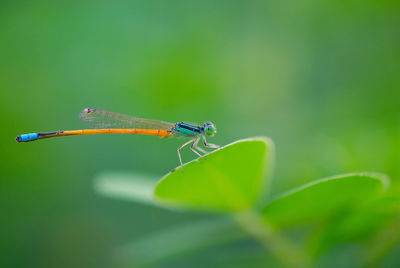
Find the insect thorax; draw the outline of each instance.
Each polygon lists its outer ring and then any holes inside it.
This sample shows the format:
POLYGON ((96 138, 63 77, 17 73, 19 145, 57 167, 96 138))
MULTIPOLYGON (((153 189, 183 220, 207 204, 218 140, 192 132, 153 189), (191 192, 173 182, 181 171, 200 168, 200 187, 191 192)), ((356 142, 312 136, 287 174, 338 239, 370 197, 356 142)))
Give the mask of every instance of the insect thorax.
POLYGON ((182 122, 178 123, 176 123, 174 128, 173 129, 174 134, 178 136, 191 137, 196 136, 202 133, 203 133, 204 129, 203 127, 193 125, 182 122))

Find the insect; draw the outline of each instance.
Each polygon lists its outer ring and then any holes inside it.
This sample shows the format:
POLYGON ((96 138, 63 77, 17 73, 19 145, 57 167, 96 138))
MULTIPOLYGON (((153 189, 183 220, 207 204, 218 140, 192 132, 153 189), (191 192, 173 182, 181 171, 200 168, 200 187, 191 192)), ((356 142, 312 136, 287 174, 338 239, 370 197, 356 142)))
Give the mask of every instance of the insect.
POLYGON ((16 142, 27 142, 54 137, 78 135, 105 134, 137 134, 158 136, 163 138, 174 137, 183 137, 191 139, 181 145, 177 150, 181 168, 183 171, 183 164, 180 150, 191 143, 190 149, 200 157, 202 157, 201 153, 206 154, 206 151, 198 146, 201 139, 205 147, 210 148, 218 148, 220 146, 206 142, 206 136, 214 136, 216 133, 216 128, 214 124, 210 122, 206 122, 202 126, 192 125, 184 122, 172 123, 162 121, 138 118, 130 116, 102 110, 85 108, 79 115, 81 121, 93 129, 70 130, 64 131, 47 132, 24 134, 16 137, 16 142))

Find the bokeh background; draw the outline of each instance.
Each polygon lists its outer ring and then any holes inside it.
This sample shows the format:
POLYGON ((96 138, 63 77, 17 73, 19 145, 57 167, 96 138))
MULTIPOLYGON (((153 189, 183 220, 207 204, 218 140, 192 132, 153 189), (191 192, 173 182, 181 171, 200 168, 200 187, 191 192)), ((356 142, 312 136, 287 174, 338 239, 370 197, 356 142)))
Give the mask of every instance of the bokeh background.
MULTIPOLYGON (((1 116, 0 151, 0 267, 117 267, 112 255, 114 249, 150 233, 184 222, 204 218, 202 214, 176 213, 148 206, 104 198, 93 191, 93 178, 102 172, 113 170, 142 172, 163 175, 179 164, 175 149, 183 140, 164 140, 148 136, 106 135, 62 138, 23 144, 14 142, 15 136, 24 133, 82 128, 77 115, 85 107, 109 110, 147 118, 198 123, 213 120, 219 131, 210 142, 223 145, 240 138, 262 135, 271 137, 276 143, 276 165, 272 195, 318 178, 353 171, 374 171, 388 173, 394 186, 400 183, 400 6, 398 1, 304 1, 5 1, 0 2, 0 112, 1 116)), ((239 267, 263 264, 265 260, 250 254, 258 246, 249 242, 202 250, 162 263, 159 267, 187 267, 194 264, 239 267)), ((335 261, 345 265, 348 255, 346 246, 325 257, 325 264, 335 261)), ((395 247, 387 258, 387 265, 399 264, 400 247, 395 247)), ((185 161, 194 158, 191 152, 183 152, 185 161)))

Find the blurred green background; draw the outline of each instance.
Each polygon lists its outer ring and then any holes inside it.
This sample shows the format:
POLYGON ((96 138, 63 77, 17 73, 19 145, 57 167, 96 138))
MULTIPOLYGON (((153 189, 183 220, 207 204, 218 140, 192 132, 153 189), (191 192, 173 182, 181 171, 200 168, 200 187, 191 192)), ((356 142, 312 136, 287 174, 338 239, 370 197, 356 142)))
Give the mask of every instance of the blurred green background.
MULTIPOLYGON (((163 175, 179 164, 175 149, 183 140, 164 140, 148 136, 106 135, 62 138, 23 144, 14 142, 15 136, 24 133, 82 128, 77 115, 85 107, 104 109, 137 116, 174 122, 183 121, 198 123, 213 121, 218 129, 217 135, 208 141, 222 145, 248 136, 266 135, 276 142, 276 165, 272 193, 275 194, 318 178, 353 171, 374 171, 387 173, 395 186, 400 183, 400 7, 398 1, 307 1, 2 1, 0 5, 0 109, 1 113, 0 196, 0 267, 116 267, 112 254, 115 248, 158 230, 208 216, 199 214, 172 212, 143 205, 103 198, 93 191, 93 177, 105 171, 135 171, 163 175)), ((249 241, 195 252, 164 263, 159 267, 201 267, 205 265, 240 267, 265 264, 266 260, 250 253, 260 251, 256 243, 249 241)), ((331 259, 345 264, 351 250, 347 244, 332 254, 331 259)), ((395 250, 388 257, 388 265, 400 262, 395 250)), ((195 157, 185 150, 183 157, 187 161, 195 157)), ((330 263, 329 253, 323 263, 330 263)))

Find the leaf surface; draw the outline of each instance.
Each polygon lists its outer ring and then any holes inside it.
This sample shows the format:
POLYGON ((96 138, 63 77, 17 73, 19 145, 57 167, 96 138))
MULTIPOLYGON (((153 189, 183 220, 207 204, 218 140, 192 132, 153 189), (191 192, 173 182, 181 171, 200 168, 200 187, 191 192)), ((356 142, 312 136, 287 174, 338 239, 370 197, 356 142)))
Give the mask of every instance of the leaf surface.
POLYGON ((120 199, 128 200, 137 202, 141 203, 150 204, 154 205, 153 196, 153 190, 158 178, 157 176, 142 173, 124 172, 105 172, 98 175, 95 180, 94 185, 95 190, 99 193, 105 196, 120 199))
POLYGON ((387 188, 389 184, 389 178, 383 174, 371 173, 351 173, 349 174, 341 175, 322 179, 309 183, 283 194, 265 206, 262 212, 263 217, 271 223, 278 227, 287 227, 321 221, 343 209, 348 210, 354 207, 359 206, 368 201, 375 198, 387 188))
POLYGON ((157 185, 154 192, 157 202, 165 206, 173 208, 183 208, 191 210, 198 210, 220 212, 228 212, 245 210, 256 205, 266 186, 266 176, 270 173, 272 168, 273 144, 271 140, 263 137, 240 140, 232 143, 206 155, 206 156, 190 162, 184 165, 183 172, 179 168, 165 176, 157 185))

